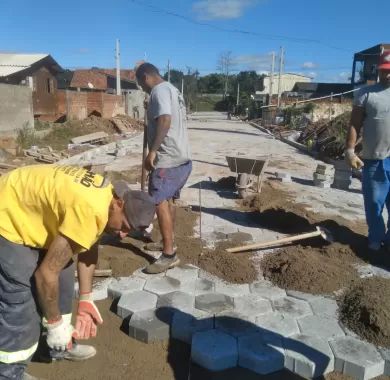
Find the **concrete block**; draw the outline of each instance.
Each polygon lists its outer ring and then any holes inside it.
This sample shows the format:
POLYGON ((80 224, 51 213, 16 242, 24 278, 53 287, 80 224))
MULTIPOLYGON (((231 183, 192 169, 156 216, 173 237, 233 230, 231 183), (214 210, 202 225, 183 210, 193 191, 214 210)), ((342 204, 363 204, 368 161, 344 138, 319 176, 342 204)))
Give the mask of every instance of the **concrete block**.
POLYGON ((142 291, 135 291, 137 292, 128 293, 121 296, 117 305, 117 313, 120 317, 125 318, 132 315, 134 313, 152 309, 154 309, 156 306, 158 298, 157 295, 148 292, 142 291))
POLYGON ((169 313, 153 309, 155 310, 147 310, 139 312, 133 314, 129 322, 129 336, 137 340, 141 341, 145 343, 149 343, 155 341, 159 341, 168 340, 170 336, 170 326, 172 315, 169 313))
POLYGON ((313 314, 310 306, 308 302, 291 297, 286 296, 286 297, 278 299, 272 301, 272 303, 274 310, 285 316, 293 318, 301 318, 313 314))
POLYGON ((185 265, 180 267, 176 267, 167 271, 166 274, 167 277, 172 278, 178 280, 182 284, 196 280, 198 277, 199 268, 196 267, 191 265, 185 265))
POLYGON ((215 315, 215 328, 235 337, 244 336, 255 332, 258 330, 258 326, 255 323, 255 317, 251 317, 243 315, 233 311, 228 311, 230 312, 225 312, 215 315))
POLYGON ((318 297, 308 301, 313 311, 313 314, 322 317, 334 319, 338 319, 338 306, 336 300, 324 297, 318 297))
POLYGON ((161 295, 169 293, 180 290, 180 281, 177 280, 172 278, 166 277, 162 277, 158 278, 154 278, 147 280, 147 281, 144 287, 144 290, 159 295, 161 295))
POLYGON ((256 319, 256 325, 259 325, 260 331, 264 335, 273 334, 277 334, 284 337, 289 337, 299 333, 298 325, 296 320, 290 317, 281 314, 276 312, 260 315, 256 319))
POLYGON ((300 335, 295 335, 284 340, 285 356, 285 368, 294 373, 304 378, 316 378, 318 377, 334 371, 334 355, 327 341, 314 336, 300 335))
POLYGON ((357 380, 367 380, 384 374, 385 362, 381 355, 373 345, 351 337, 342 337, 329 342, 335 357, 335 370, 341 372, 346 375, 348 375, 357 380))
POLYGON ((339 323, 337 319, 332 319, 324 317, 316 316, 308 316, 298 320, 298 324, 301 330, 302 334, 307 335, 311 335, 316 336, 322 338, 326 340, 332 339, 336 337, 341 337, 345 336, 345 334, 339 323))
POLYGON ((224 282, 220 281, 215 284, 216 292, 219 293, 224 294, 231 297, 236 297, 244 295, 249 294, 250 290, 249 288, 249 284, 231 284, 224 282))
POLYGON ((313 180, 314 186, 321 188, 330 188, 330 182, 326 182, 318 180, 313 180))
POLYGON ((318 164, 316 169, 316 173, 324 175, 330 175, 332 174, 334 170, 333 166, 329 165, 318 164))
POLYGON ((199 278, 194 281, 189 282, 182 284, 181 289, 183 291, 187 293, 191 294, 195 296, 207 293, 211 293, 215 291, 215 284, 213 281, 205 279, 199 278))
POLYGON ((172 319, 171 328, 171 333, 172 337, 191 345, 193 334, 197 332, 208 330, 212 330, 214 327, 214 318, 213 314, 209 314, 205 312, 195 309, 190 313, 179 311, 175 312, 172 319))
POLYGON ((320 174, 315 172, 314 174, 313 172, 313 179, 316 180, 320 181, 331 182, 333 178, 333 175, 324 174, 320 174))
POLYGON ((381 348, 379 350, 385 362, 384 373, 385 376, 390 376, 390 349, 381 348))
POLYGON ((193 362, 211 371, 220 371, 236 367, 238 362, 238 353, 237 340, 231 336, 224 333, 218 330, 210 330, 193 334, 192 342, 191 357, 193 362))
POLYGON ((94 301, 102 300, 108 298, 108 288, 113 279, 112 278, 108 278, 102 281, 99 281, 93 284, 93 293, 92 297, 94 301))
POLYGON ((282 339, 274 336, 272 340, 264 338, 263 334, 257 333, 251 335, 239 338, 238 341, 239 359, 238 364, 241 367, 246 368, 258 374, 265 375, 273 373, 282 370, 284 367, 284 351, 282 347, 282 339))
POLYGON ((184 311, 192 311, 194 308, 195 296, 179 291, 174 292, 165 294, 160 296, 157 302, 157 308, 170 308, 173 312, 177 310, 184 311))
POLYGON ((123 295, 136 291, 142 290, 146 282, 146 280, 136 277, 120 277, 119 279, 115 279, 109 284, 108 289, 108 296, 113 299, 119 298, 123 295))
POLYGON ((248 294, 240 297, 234 298, 234 311, 243 315, 250 317, 255 317, 259 315, 269 313, 273 311, 270 301, 263 298, 255 294, 248 294))
POLYGON ((271 282, 265 281, 260 281, 249 285, 251 293, 255 294, 264 298, 267 299, 271 300, 284 297, 286 296, 286 291, 273 285, 271 282))
POLYGON ((231 311, 234 307, 234 303, 233 298, 227 296, 219 293, 209 293, 201 295, 195 297, 195 308, 205 311, 209 313, 220 313, 226 311, 231 311))

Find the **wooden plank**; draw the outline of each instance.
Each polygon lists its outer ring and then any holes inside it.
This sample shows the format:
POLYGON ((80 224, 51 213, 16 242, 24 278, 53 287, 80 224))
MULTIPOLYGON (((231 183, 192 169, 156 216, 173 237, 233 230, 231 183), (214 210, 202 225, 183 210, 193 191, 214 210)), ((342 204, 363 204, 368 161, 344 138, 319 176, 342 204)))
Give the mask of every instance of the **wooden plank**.
POLYGON ((89 143, 95 141, 95 142, 102 141, 108 138, 110 136, 106 133, 101 131, 102 132, 97 132, 90 134, 77 137, 71 139, 71 143, 76 144, 82 144, 89 143))

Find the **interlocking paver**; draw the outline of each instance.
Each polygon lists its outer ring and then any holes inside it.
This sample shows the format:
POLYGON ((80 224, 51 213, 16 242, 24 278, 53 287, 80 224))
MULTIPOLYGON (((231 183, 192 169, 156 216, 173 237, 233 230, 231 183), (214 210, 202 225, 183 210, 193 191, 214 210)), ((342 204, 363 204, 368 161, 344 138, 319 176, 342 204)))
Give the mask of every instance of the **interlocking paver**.
POLYGON ((226 311, 233 310, 234 304, 233 298, 227 296, 219 293, 210 293, 201 295, 195 297, 195 308, 205 311, 209 313, 218 313, 226 311))
POLYGON ((196 267, 192 265, 185 265, 180 267, 176 267, 167 271, 166 274, 167 277, 176 279, 177 280, 182 284, 192 281, 196 280, 198 277, 199 268, 196 267))
POLYGON ((108 288, 108 296, 113 299, 121 297, 122 295, 130 293, 135 291, 142 290, 146 282, 146 280, 136 277, 122 277, 118 279, 114 279, 109 285, 108 288))
POLYGON ((390 349, 385 349, 383 348, 379 350, 382 356, 385 361, 384 375, 389 376, 390 374, 390 349))
POLYGON ((313 336, 301 335, 295 335, 290 338, 286 338, 283 343, 285 350, 285 368, 305 378, 315 378, 326 374, 334 370, 334 355, 327 341, 323 339, 313 336))
POLYGON ((319 299, 323 298, 323 297, 315 295, 309 293, 305 293, 300 291, 290 290, 286 290, 287 295, 301 300, 308 301, 319 299))
POLYGON ((279 313, 292 318, 301 318, 305 316, 313 314, 310 306, 308 302, 291 297, 283 297, 285 298, 277 299, 272 301, 273 307, 279 313))
POLYGON ((235 337, 244 336, 255 332, 258 330, 258 326, 255 323, 255 317, 251 317, 243 315, 233 311, 228 311, 215 315, 215 328, 235 337))
POLYGON ((98 282, 93 285, 93 292, 92 297, 94 301, 102 300, 108 298, 108 288, 113 279, 112 278, 108 278, 106 279, 98 282))
POLYGON ((165 277, 165 272, 157 274, 148 274, 144 272, 143 272, 145 268, 139 268, 133 272, 132 276, 138 277, 143 279, 148 280, 165 277))
POLYGON ((267 281, 260 281, 250 285, 250 289, 251 293, 256 294, 264 298, 272 300, 275 299, 279 298, 286 297, 286 291, 273 285, 273 284, 267 281))
POLYGON ((256 373, 264 375, 279 371, 284 368, 284 352, 282 344, 282 338, 273 337, 272 339, 264 339, 263 334, 257 333, 243 337, 238 338, 239 359, 239 366, 246 368, 256 373))
POLYGON ((338 318, 338 306, 336 301, 332 299, 324 297, 320 297, 320 298, 313 299, 309 301, 309 303, 313 311, 313 314, 318 316, 336 319, 338 318))
POLYGON ((176 279, 171 278, 167 277, 163 277, 159 278, 153 278, 147 281, 144 287, 144 290, 159 295, 161 295, 169 293, 180 290, 180 283, 181 282, 176 279))
POLYGON ((155 310, 149 310, 138 312, 133 314, 129 322, 129 336, 143 342, 148 343, 155 341, 169 340, 170 334, 170 326, 172 315, 168 313, 153 309, 155 310))
POLYGON ((195 296, 207 293, 211 293, 215 291, 215 284, 213 281, 201 278, 196 279, 196 280, 189 282, 186 283, 181 286, 181 290, 195 296))
POLYGON ((251 317, 255 317, 259 315, 269 313, 273 311, 270 301, 263 298, 255 294, 250 294, 234 298, 234 311, 241 314, 251 317))
POLYGON ((248 284, 231 284, 220 281, 216 282, 215 286, 216 288, 216 292, 227 295, 227 296, 234 297, 243 296, 241 295, 249 294, 250 290, 248 284))
POLYGON ((238 362, 238 353, 237 340, 231 336, 218 330, 210 330, 193 334, 191 354, 192 361, 205 368, 212 371, 220 371, 231 368, 236 367, 238 362))
POLYGON ((383 374, 384 370, 384 359, 373 345, 351 337, 342 337, 329 342, 335 356, 335 370, 352 377, 357 380, 367 380, 383 374))
POLYGON ((263 334, 268 335, 266 334, 270 333, 278 334, 284 337, 288 337, 299 333, 298 325, 296 319, 286 316, 276 312, 260 315, 256 319, 256 323, 261 329, 263 334))
POLYGON ((117 307, 117 313, 121 318, 126 318, 134 313, 152 309, 154 309, 156 306, 158 298, 157 295, 148 292, 142 291, 137 291, 131 293, 125 294, 120 298, 117 307))
POLYGON ((171 309, 173 312, 177 310, 184 311, 192 311, 194 308, 195 296, 179 291, 174 292, 165 294, 159 297, 157 304, 157 308, 163 308, 171 309))
POLYGON ((179 311, 174 313, 171 325, 171 334, 173 338, 180 340, 186 343, 191 344, 193 334, 201 331, 210 330, 214 328, 214 315, 195 309, 190 313, 179 311))
POLYGON ((338 337, 342 337, 346 335, 337 320, 324 317, 316 316, 308 316, 298 320, 298 324, 301 330, 302 334, 306 335, 310 335, 320 337, 327 340, 338 337))

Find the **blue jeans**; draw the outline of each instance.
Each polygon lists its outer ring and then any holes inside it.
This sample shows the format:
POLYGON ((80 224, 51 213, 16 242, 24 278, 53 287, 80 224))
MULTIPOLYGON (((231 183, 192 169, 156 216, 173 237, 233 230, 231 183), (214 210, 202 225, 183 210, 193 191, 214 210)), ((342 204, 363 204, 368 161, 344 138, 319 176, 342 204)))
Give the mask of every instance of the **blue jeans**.
POLYGON ((386 158, 385 160, 364 160, 362 187, 364 200, 365 211, 368 228, 368 241, 372 244, 384 242, 386 244, 390 244, 390 217, 387 223, 387 233, 382 213, 385 205, 390 215, 390 158, 386 158))

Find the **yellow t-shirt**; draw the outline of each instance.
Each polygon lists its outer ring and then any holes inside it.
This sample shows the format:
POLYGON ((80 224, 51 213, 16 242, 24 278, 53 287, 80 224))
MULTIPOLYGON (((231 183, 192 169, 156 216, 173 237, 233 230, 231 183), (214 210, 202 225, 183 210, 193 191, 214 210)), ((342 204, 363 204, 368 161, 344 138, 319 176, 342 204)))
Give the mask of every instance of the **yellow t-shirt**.
POLYGON ((82 168, 56 165, 35 165, 16 169, 4 176, 0 177, 0 235, 12 242, 36 248, 48 249, 54 238, 60 233, 74 241, 81 247, 80 252, 88 249, 96 242, 106 226, 108 219, 109 206, 112 199, 112 185, 101 176, 82 168))

